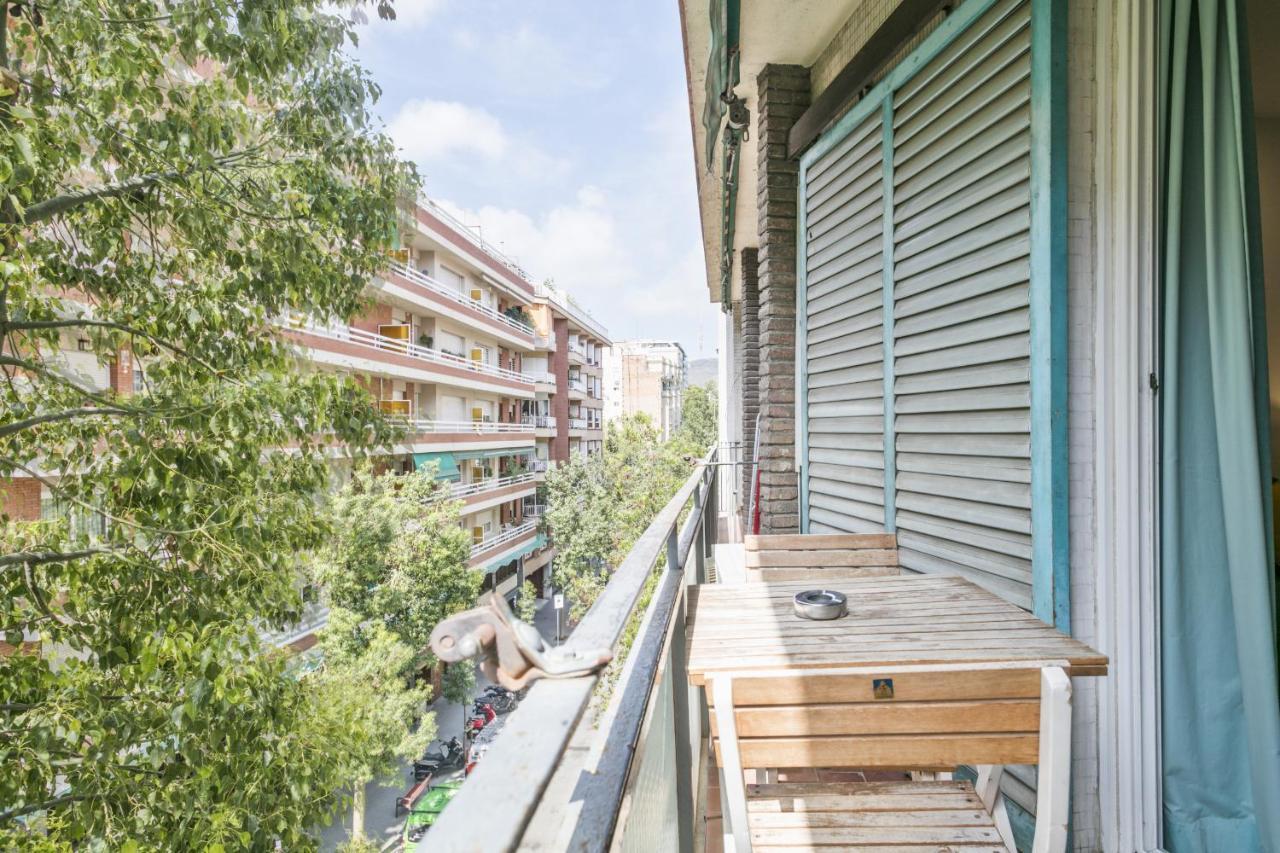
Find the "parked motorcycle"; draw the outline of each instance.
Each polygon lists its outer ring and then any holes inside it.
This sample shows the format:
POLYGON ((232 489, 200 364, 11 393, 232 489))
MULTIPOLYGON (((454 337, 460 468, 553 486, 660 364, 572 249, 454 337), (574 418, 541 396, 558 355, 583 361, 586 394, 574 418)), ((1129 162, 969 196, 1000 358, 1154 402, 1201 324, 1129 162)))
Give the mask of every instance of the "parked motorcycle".
POLYGON ((492 705, 496 713, 502 715, 514 711, 518 704, 517 696, 512 692, 500 686, 494 685, 487 688, 477 701, 483 701, 492 705))
POLYGON ((427 750, 422 757, 414 761, 414 779, 420 781, 429 775, 433 775, 463 766, 465 758, 465 749, 457 737, 453 737, 449 741, 441 743, 439 747, 427 750))
POLYGON ((473 712, 466 722, 465 730, 472 738, 498 716, 492 704, 477 699, 473 706, 473 712))

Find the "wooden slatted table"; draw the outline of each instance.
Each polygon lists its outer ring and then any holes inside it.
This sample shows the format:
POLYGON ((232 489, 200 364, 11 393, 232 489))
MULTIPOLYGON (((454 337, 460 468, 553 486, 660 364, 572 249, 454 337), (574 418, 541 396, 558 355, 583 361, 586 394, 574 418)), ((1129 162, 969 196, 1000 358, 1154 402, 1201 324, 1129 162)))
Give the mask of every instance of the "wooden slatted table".
POLYGON ((820 580, 700 585, 688 590, 688 670, 691 683, 703 685, 707 674, 719 671, 791 669, 977 662, 1014 662, 1022 660, 1061 660, 1069 663, 1068 674, 1079 676, 1105 676, 1109 660, 1104 655, 1048 626, 1027 612, 959 576, 907 575, 831 581, 824 586, 845 593, 850 614, 833 621, 809 621, 794 614, 793 600, 795 593, 820 587, 820 580))

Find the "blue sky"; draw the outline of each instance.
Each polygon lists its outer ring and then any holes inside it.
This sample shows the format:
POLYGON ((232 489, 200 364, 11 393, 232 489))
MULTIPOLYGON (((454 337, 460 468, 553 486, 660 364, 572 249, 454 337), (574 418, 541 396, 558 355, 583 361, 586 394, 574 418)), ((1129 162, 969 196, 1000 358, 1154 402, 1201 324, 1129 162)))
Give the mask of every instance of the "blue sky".
POLYGON ((608 327, 615 339, 654 337, 680 340, 691 358, 714 356, 716 308, 708 302, 700 236, 677 1, 603 2, 596 0, 396 0, 398 20, 363 25, 357 57, 384 89, 377 109, 406 157, 418 163, 428 193, 517 260, 539 281, 551 277, 608 327))

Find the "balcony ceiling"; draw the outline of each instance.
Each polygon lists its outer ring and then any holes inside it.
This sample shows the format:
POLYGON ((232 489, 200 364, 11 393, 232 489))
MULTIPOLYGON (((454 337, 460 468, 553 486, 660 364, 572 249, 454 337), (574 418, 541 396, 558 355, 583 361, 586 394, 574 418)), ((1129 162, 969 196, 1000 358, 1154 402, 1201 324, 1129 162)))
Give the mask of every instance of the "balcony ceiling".
MULTIPOLYGON (((756 78, 765 64, 776 63, 811 66, 842 25, 865 0, 741 0, 741 81, 735 92, 745 99, 751 112, 751 137, 741 160, 737 198, 734 256, 734 299, 740 294, 740 272, 737 268, 741 249, 758 245, 755 211, 756 186, 755 125, 757 119, 756 78)), ((710 166, 706 161, 706 134, 701 121, 706 98, 705 85, 711 34, 709 0, 680 0, 690 114, 709 295, 711 301, 720 301, 719 259, 721 248, 721 183, 719 151, 710 166)))

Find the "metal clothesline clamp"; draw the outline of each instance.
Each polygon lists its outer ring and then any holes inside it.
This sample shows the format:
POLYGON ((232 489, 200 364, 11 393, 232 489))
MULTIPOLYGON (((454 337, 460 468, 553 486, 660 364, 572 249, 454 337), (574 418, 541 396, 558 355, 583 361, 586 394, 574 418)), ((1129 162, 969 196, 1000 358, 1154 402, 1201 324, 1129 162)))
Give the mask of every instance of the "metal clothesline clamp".
POLYGON ((453 615, 436 626, 430 637, 431 650, 446 663, 456 663, 476 657, 486 677, 510 690, 519 690, 538 678, 569 678, 592 674, 607 665, 614 658, 611 650, 576 652, 564 647, 549 648, 535 627, 518 619, 512 612, 504 597, 490 591, 481 600, 481 606, 453 615))

